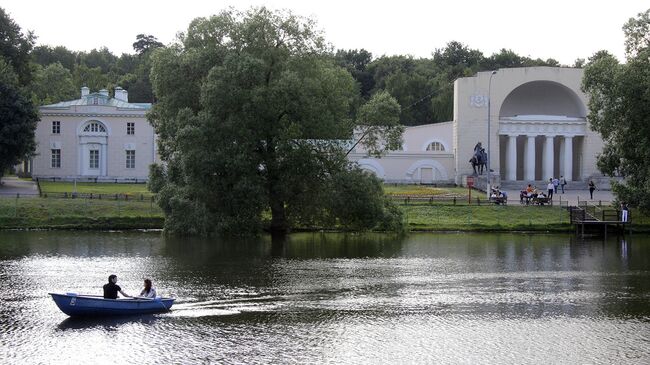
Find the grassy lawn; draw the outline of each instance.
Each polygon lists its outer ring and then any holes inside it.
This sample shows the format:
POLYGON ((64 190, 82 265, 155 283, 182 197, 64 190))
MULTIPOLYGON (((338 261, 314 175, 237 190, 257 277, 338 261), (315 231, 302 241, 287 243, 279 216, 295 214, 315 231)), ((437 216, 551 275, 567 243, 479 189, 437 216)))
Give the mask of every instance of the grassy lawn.
POLYGON ((396 197, 403 196, 416 196, 429 197, 433 196, 438 197, 456 197, 458 198, 467 197, 468 193, 467 188, 457 187, 435 187, 423 185, 392 185, 386 184, 384 186, 384 190, 387 195, 396 197))
MULTIPOLYGON (((141 194, 149 198, 152 194, 148 190, 146 184, 107 183, 100 183, 76 182, 76 189, 77 193, 88 194, 98 194, 107 195, 124 194, 136 197, 139 197, 141 194)), ((66 193, 71 194, 75 188, 73 182, 56 182, 40 181, 41 190, 43 194, 57 194, 66 193)))
POLYGON ((474 205, 413 204, 405 205, 401 204, 400 206, 404 212, 407 223, 410 230, 520 230, 553 231, 566 231, 571 230, 569 219, 569 212, 557 206, 527 206, 513 205, 509 206, 491 205, 478 206, 474 205))
POLYGON ((150 200, 141 201, 137 200, 126 201, 122 200, 96 199, 63 199, 34 197, 17 199, 9 198, 0 198, 0 228, 53 228, 98 229, 133 229, 162 228, 164 220, 163 214, 160 208, 150 200))

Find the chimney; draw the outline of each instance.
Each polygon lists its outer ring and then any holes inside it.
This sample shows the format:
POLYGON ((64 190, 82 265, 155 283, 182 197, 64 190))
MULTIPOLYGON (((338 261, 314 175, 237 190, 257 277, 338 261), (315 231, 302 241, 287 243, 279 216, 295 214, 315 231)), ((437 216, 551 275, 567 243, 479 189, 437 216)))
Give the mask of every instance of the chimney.
POLYGON ((99 95, 100 94, 107 97, 109 96, 108 90, 104 89, 102 89, 99 91, 99 95))
POLYGON ((119 86, 115 88, 115 94, 114 98, 121 101, 128 102, 128 91, 123 89, 119 86))
POLYGON ((89 93, 89 88, 85 86, 81 88, 81 96, 82 98, 88 95, 89 93))

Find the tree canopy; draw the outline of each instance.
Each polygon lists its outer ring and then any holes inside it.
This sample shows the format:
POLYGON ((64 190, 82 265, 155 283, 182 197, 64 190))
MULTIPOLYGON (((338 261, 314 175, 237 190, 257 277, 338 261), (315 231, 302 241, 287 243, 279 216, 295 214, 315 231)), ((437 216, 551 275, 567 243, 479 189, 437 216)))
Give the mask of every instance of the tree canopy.
POLYGON ((19 85, 19 77, 14 71, 12 66, 6 62, 0 56, 0 178, 8 168, 15 165, 35 151, 35 143, 34 134, 38 118, 38 112, 28 96, 19 85))
POLYGON ((0 8, 0 178, 7 169, 33 153, 35 146, 34 134, 38 118, 38 113, 27 90, 31 83, 33 76, 32 65, 29 59, 29 53, 33 45, 34 36, 30 33, 24 35, 20 28, 6 13, 4 9, 0 8))
POLYGON ((381 149, 377 144, 394 145, 401 136, 401 127, 398 122, 399 106, 389 95, 381 94, 362 107, 360 120, 353 119, 359 90, 349 72, 334 63, 313 21, 284 12, 274 12, 262 7, 243 12, 229 10, 212 17, 194 19, 179 44, 154 52, 151 79, 158 100, 149 116, 158 134, 159 150, 165 166, 153 166, 151 176, 151 186, 166 214, 165 229, 176 233, 199 234, 257 232, 262 226, 264 212, 270 212, 270 231, 280 233, 301 225, 330 225, 336 222, 363 230, 401 220, 389 208, 375 178, 348 165, 346 157, 347 148, 359 124, 373 124, 373 131, 386 138, 370 137, 362 143, 381 149), (345 220, 347 204, 367 212, 366 219, 345 220), (352 194, 345 186, 352 180, 365 191, 344 204, 339 200, 352 194))
POLYGON ((605 144, 602 154, 598 158, 598 167, 602 172, 611 176, 622 175, 626 180, 622 183, 613 182, 613 189, 618 199, 639 207, 646 212, 650 212, 650 136, 650 46, 648 40, 650 36, 650 23, 649 10, 629 20, 624 27, 626 37, 627 63, 622 65, 614 56, 604 51, 597 52, 590 60, 586 67, 582 85, 583 91, 589 95, 589 112, 588 119, 592 128, 601 134, 605 144))
POLYGON ((0 54, 6 63, 10 65, 18 77, 19 84, 22 86, 28 85, 32 79, 32 73, 30 61, 30 55, 34 42, 35 38, 32 32, 23 33, 19 25, 10 18, 3 8, 0 8, 0 54))

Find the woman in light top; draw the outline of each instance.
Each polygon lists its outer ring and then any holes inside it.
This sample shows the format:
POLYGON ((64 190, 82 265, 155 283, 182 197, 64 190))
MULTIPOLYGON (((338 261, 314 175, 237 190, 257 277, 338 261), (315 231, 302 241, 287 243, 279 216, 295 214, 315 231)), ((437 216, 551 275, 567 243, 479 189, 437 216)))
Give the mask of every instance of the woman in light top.
POLYGON ((140 292, 140 297, 153 299, 156 298, 156 291, 152 286, 152 281, 149 279, 144 279, 144 289, 140 292))

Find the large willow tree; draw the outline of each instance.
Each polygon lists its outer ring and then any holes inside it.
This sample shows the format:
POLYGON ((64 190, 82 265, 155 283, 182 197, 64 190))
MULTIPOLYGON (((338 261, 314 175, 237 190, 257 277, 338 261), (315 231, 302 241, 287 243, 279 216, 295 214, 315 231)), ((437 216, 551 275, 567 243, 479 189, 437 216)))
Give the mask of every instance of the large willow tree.
POLYGON ((373 153, 400 145, 402 128, 399 124, 399 104, 387 93, 379 93, 357 110, 354 102, 360 100, 358 86, 346 70, 334 64, 332 56, 312 21, 287 13, 255 8, 243 13, 229 10, 212 17, 195 19, 176 45, 156 51, 153 56, 151 79, 157 101, 149 115, 158 135, 159 152, 165 164, 152 167, 150 185, 166 215, 166 230, 182 234, 199 234, 255 232, 262 228, 266 212, 270 212, 270 231, 283 233, 295 226, 313 225, 328 226, 337 224, 354 229, 369 229, 381 224, 395 226, 401 219, 384 199, 380 183, 374 178, 349 165, 345 154, 354 135, 364 135, 362 143, 373 153))

